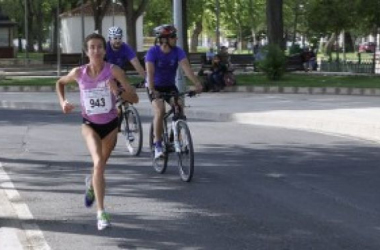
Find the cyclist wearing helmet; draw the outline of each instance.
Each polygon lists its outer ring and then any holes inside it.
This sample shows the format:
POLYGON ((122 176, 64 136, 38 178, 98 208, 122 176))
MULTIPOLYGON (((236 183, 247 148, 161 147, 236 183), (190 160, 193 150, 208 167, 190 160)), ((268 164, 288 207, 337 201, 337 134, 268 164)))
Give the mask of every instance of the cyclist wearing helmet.
POLYGON ((160 97, 160 93, 164 92, 168 93, 175 92, 179 92, 175 84, 175 79, 178 66, 179 64, 187 76, 195 86, 195 89, 198 93, 202 91, 202 87, 200 82, 194 74, 184 51, 180 48, 176 46, 177 36, 175 27, 171 25, 162 25, 155 28, 154 30, 156 37, 155 45, 149 49, 146 55, 145 61, 147 73, 147 84, 149 96, 151 101, 154 114, 154 118, 155 150, 155 158, 159 158, 163 155, 161 139, 163 119, 165 111, 165 105, 164 100, 160 97))
POLYGON ((135 52, 124 42, 122 42, 123 33, 121 28, 117 27, 110 27, 108 35, 109 39, 106 46, 106 60, 110 63, 118 65, 121 68, 125 70, 127 62, 128 60, 133 66, 141 77, 145 78, 145 72, 138 59, 135 52))

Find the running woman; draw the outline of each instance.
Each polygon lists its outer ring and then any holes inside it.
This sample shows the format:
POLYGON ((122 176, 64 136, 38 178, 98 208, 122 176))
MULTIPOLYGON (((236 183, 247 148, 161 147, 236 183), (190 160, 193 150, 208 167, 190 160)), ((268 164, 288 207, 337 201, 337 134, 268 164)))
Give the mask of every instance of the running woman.
POLYGON ((103 36, 94 33, 87 36, 84 42, 84 50, 89 58, 89 63, 75 68, 67 75, 60 78, 56 83, 56 90, 60 104, 64 114, 70 113, 76 107, 65 98, 65 85, 71 82, 77 82, 80 92, 81 112, 83 119, 82 130, 82 134, 92 159, 93 165, 92 175, 86 178, 86 182, 85 203, 86 207, 91 207, 96 199, 97 215, 97 224, 98 230, 102 230, 110 226, 110 218, 104 207, 105 189, 105 170, 107 161, 116 144, 118 129, 118 114, 115 106, 116 102, 116 97, 120 96, 124 99, 132 103, 138 103, 138 97, 134 89, 129 83, 123 71, 118 66, 105 62, 104 58, 106 51, 106 42, 103 36), (116 81, 120 83, 123 88, 117 86, 116 81))

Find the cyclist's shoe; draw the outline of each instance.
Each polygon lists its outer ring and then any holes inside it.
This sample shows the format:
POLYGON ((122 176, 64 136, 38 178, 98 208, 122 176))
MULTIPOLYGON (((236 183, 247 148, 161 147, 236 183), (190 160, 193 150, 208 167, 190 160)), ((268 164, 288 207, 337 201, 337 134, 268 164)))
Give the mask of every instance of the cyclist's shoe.
POLYGON ((127 141, 126 144, 126 146, 129 152, 132 154, 134 153, 134 149, 131 144, 133 142, 127 141))
POLYGON ((108 213, 104 212, 102 212, 100 216, 97 217, 97 224, 98 230, 103 230, 110 227, 111 225, 110 221, 110 217, 108 213))
POLYGON ((86 189, 85 194, 85 206, 89 208, 89 206, 90 208, 95 200, 95 195, 94 190, 92 186, 92 176, 87 176, 85 180, 86 189))
POLYGON ((156 145, 155 148, 155 159, 156 159, 160 158, 164 156, 163 150, 161 145, 156 145))

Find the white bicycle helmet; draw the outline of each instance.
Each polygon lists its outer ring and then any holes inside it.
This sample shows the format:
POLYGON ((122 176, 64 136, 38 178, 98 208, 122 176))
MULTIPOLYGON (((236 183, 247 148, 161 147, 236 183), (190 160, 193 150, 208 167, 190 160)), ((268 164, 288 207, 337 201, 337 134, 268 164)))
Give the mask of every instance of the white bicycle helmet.
POLYGON ((119 27, 113 26, 115 27, 110 27, 108 31, 108 37, 111 38, 118 37, 122 37, 122 29, 119 27))

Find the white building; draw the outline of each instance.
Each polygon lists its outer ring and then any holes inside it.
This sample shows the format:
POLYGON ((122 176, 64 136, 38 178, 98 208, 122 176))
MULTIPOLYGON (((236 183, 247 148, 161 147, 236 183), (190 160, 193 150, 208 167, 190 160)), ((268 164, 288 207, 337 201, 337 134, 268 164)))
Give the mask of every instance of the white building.
MULTIPOLYGON (((62 53, 81 53, 82 45, 82 11, 80 7, 61 14, 60 19, 61 30, 60 34, 62 53)), ((102 21, 102 34, 108 41, 108 29, 112 26, 117 26, 123 29, 123 41, 127 43, 126 30, 126 21, 123 6, 118 4, 111 4, 102 21)), ((83 5, 84 33, 84 37, 94 32, 95 27, 93 13, 90 1, 83 5)), ((140 16, 137 21, 136 24, 137 51, 143 51, 143 16, 140 16)))

